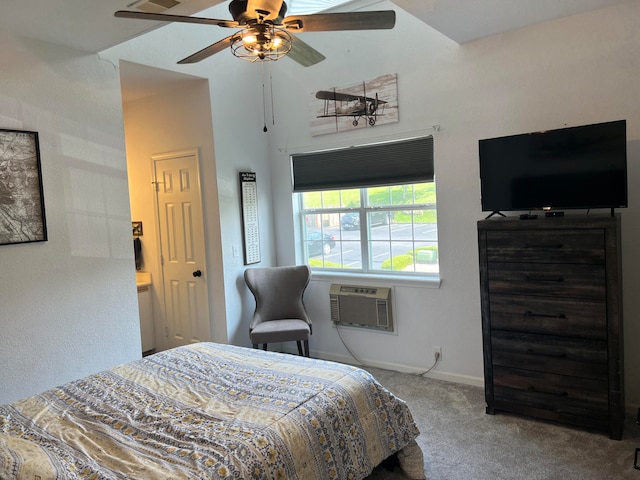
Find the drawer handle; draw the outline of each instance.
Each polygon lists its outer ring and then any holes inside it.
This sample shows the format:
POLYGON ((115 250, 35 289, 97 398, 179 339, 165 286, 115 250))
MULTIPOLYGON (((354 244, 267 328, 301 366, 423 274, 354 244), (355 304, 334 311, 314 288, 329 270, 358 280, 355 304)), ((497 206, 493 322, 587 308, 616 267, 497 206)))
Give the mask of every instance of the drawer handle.
POLYGON ((547 357, 560 358, 564 359, 568 357, 566 353, 548 353, 538 352, 533 349, 529 348, 528 350, 527 348, 527 353, 532 355, 547 356, 547 357))
POLYGON ((565 397, 568 396, 568 392, 564 391, 560 391, 558 392, 542 390, 537 389, 533 386, 526 387, 528 391, 546 394, 565 397))
POLYGON ((525 243, 524 246, 526 248, 548 249, 559 249, 563 248, 563 244, 562 243, 556 244, 539 244, 525 243))
POLYGON ((564 278, 562 277, 556 277, 552 278, 546 277, 524 276, 525 281, 538 282, 549 282, 560 283, 564 282, 564 278))
POLYGON ((523 316, 530 317, 552 318, 562 319, 566 319, 566 315, 562 313, 558 314, 546 314, 536 313, 529 311, 525 311, 523 316))

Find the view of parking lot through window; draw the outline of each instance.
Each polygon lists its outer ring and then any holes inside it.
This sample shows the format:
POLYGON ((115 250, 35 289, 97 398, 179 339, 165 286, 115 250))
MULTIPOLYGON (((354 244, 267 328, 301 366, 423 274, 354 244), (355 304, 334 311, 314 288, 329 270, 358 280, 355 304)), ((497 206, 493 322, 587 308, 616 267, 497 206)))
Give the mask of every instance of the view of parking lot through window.
POLYGON ((332 270, 350 270, 368 272, 438 274, 438 253, 435 190, 434 182, 427 183, 317 192, 305 192, 300 194, 305 260, 311 267, 332 270))

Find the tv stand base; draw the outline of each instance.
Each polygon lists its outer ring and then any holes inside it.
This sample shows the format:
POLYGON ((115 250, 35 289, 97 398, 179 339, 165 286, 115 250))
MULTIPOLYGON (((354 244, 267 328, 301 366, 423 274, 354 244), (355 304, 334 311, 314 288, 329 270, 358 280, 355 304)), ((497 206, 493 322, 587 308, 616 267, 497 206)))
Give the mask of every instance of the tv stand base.
POLYGON ((485 217, 485 220, 490 218, 495 215, 498 215, 502 217, 506 217, 506 215, 499 211, 493 211, 492 213, 485 217))
POLYGON ((564 212, 562 211, 549 211, 545 212, 545 217, 564 217, 564 212))

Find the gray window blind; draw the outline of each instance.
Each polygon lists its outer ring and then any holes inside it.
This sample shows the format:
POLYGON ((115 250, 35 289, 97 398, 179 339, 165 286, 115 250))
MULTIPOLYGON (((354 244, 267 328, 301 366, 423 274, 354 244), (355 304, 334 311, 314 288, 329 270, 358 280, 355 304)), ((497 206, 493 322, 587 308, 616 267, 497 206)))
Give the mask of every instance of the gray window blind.
POLYGON ((324 151, 292 155, 293 188, 294 192, 325 190, 414 183, 432 181, 434 177, 434 157, 433 136, 427 136, 413 139, 324 151))

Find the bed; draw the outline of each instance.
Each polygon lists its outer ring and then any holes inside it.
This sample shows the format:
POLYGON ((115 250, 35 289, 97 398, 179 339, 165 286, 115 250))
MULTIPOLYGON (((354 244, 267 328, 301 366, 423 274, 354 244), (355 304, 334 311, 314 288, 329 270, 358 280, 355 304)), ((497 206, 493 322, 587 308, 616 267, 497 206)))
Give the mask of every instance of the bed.
POLYGON ((203 342, 158 353, 0 407, 0 478, 40 480, 55 479, 288 479, 364 479, 384 459, 396 454, 407 477, 424 479, 422 453, 415 440, 419 433, 407 405, 375 381, 369 373, 356 367, 314 359, 234 346, 203 342))

